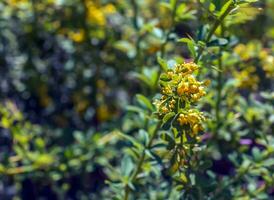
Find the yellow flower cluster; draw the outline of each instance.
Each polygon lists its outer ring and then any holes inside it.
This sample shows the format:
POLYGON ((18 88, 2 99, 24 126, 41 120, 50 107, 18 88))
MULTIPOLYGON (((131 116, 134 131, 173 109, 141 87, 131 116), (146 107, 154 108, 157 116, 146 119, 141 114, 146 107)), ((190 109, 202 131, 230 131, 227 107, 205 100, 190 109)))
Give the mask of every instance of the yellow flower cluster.
POLYGON ((198 66, 194 63, 182 63, 184 64, 180 64, 176 65, 174 70, 169 70, 166 74, 167 79, 170 80, 170 84, 169 84, 162 89, 162 93, 169 96, 172 95, 177 95, 185 100, 192 101, 197 101, 206 94, 204 85, 206 83, 197 81, 195 77, 192 75, 194 71, 198 69, 198 66), (178 94, 173 94, 176 92, 178 94))
POLYGON ((158 112, 157 112, 159 117, 162 118, 171 113, 175 113, 171 115, 176 116, 179 127, 188 126, 190 136, 194 136, 198 134, 198 132, 202 130, 202 123, 205 119, 202 112, 191 108, 192 103, 196 102, 202 97, 206 94, 205 89, 206 83, 197 81, 197 80, 193 74, 196 69, 200 68, 194 63, 185 63, 181 64, 177 64, 174 68, 167 71, 160 76, 160 81, 162 97, 154 102, 158 112))
POLYGON ((19 4, 24 3, 28 3, 29 0, 8 0, 7 3, 11 6, 17 6, 19 4))
POLYGON ((264 50, 260 51, 259 56, 260 59, 263 67, 263 69, 265 72, 267 77, 270 78, 274 78, 274 56, 269 54, 267 50, 263 49, 264 50))
POLYGON ((68 33, 68 37, 73 41, 77 43, 83 42, 85 38, 85 33, 84 29, 80 29, 76 31, 71 31, 68 33))
POLYGON ((87 17, 88 21, 92 24, 97 25, 104 26, 106 22, 105 19, 104 13, 102 11, 99 6, 98 6, 92 1, 87 1, 87 10, 88 8, 87 17))
POLYGON ((169 86, 165 86, 167 87, 162 88, 162 94, 167 95, 172 95, 173 92, 171 87, 169 86))
POLYGON ((256 43, 248 43, 247 45, 243 44, 239 44, 234 48, 234 52, 241 58, 241 60, 245 61, 250 59, 254 57, 255 55, 256 57, 256 53, 259 48, 258 44, 256 43))
POLYGON ((197 101, 198 100, 207 93, 205 92, 204 88, 203 83, 198 81, 191 75, 189 76, 188 76, 178 85, 177 92, 179 96, 183 96, 184 95, 190 97, 193 101, 197 101))
POLYGON ((245 89, 251 89, 256 90, 258 86, 259 78, 255 73, 256 72, 256 68, 254 66, 250 66, 243 70, 239 71, 234 71, 233 74, 237 82, 237 86, 240 88, 245 89))
POLYGON ((203 130, 202 123, 204 120, 205 122, 205 118, 203 114, 203 113, 193 109, 191 109, 187 111, 187 112, 179 114, 179 118, 178 116, 177 120, 181 126, 185 125, 189 125, 191 131, 190 133, 194 136, 195 134, 196 136, 198 132, 203 130))
POLYGON ((87 13, 87 19, 92 25, 96 25, 103 26, 106 24, 106 16, 110 14, 112 14, 116 12, 116 8, 112 5, 114 4, 108 4, 104 6, 102 6, 94 1, 86 1, 87 13))
POLYGON ((262 67, 265 72, 266 76, 269 78, 273 78, 274 76, 274 66, 273 68, 274 62, 274 57, 271 53, 270 50, 263 48, 260 42, 256 41, 252 41, 247 44, 238 44, 234 49, 234 51, 239 57, 242 61, 250 61, 253 59, 259 59, 261 63, 262 67))

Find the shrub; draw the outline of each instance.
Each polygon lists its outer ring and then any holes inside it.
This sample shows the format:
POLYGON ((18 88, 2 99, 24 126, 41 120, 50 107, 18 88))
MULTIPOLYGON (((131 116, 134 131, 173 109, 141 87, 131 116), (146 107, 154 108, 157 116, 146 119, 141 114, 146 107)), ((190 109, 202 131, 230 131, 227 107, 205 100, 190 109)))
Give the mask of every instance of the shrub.
POLYGON ((273 8, 273 0, 220 0, 172 0, 168 1, 154 0, 100 0, 69 0, 57 1, 5 0, 0 3, 1 79, 0 128, 0 184, 0 199, 211 199, 272 199, 274 194, 274 189, 273 84, 273 8))

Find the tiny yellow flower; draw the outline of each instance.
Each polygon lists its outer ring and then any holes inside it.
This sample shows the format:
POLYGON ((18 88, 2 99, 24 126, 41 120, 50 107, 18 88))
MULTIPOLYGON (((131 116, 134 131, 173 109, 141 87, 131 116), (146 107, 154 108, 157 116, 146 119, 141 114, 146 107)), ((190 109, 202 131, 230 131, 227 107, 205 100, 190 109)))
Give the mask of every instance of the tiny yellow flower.
POLYGON ((85 31, 82 29, 81 29, 77 31, 72 31, 68 33, 69 38, 75 42, 78 43, 83 42, 85 38, 85 31))
POLYGON ((116 12, 116 9, 114 5, 112 4, 108 4, 106 5, 102 8, 104 13, 107 14, 112 14, 116 12))

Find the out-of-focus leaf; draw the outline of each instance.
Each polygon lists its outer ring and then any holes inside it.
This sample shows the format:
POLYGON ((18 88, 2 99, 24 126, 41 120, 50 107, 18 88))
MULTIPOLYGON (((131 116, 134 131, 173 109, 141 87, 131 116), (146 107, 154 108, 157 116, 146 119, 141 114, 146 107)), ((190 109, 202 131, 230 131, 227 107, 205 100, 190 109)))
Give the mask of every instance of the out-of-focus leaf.
POLYGON ((136 106, 134 106, 128 105, 127 107, 126 105, 126 110, 131 112, 142 113, 144 112, 142 109, 136 106))
POLYGON ((158 55, 157 59, 158 63, 161 67, 163 71, 167 71, 168 70, 168 66, 166 61, 160 57, 158 55))
POLYGON ((197 184, 196 183, 196 178, 195 173, 194 175, 193 173, 189 175, 192 186, 193 185, 197 184))
POLYGON ((147 145, 149 140, 149 136, 147 132, 148 131, 143 130, 145 129, 140 129, 139 132, 138 132, 142 142, 143 142, 144 146, 146 146, 147 145))
POLYGON ((128 140, 129 141, 135 146, 139 149, 142 149, 143 147, 144 146, 140 143, 138 142, 140 141, 136 140, 136 138, 130 136, 123 133, 119 131, 118 130, 117 135, 124 139, 128 140))
POLYGON ((121 172, 123 176, 128 177, 129 177, 129 176, 134 168, 133 162, 132 161, 130 157, 126 155, 125 155, 122 160, 121 163, 121 172))
POLYGON ((196 56, 196 52, 194 42, 188 42, 187 45, 188 48, 191 53, 191 54, 194 59, 196 56))
POLYGON ((134 57, 135 55, 136 54, 134 45, 133 45, 127 41, 123 40, 124 41, 119 41, 115 42, 114 47, 119 50, 125 53, 130 57, 134 57))
POLYGON ((228 40, 224 38, 217 38, 219 39, 215 39, 211 41, 206 45, 210 47, 215 46, 223 46, 228 44, 228 40))
POLYGON ((145 97, 144 95, 138 94, 135 96, 137 97, 137 101, 142 105, 149 109, 151 111, 155 110, 154 109, 153 106, 150 101, 150 100, 145 97))

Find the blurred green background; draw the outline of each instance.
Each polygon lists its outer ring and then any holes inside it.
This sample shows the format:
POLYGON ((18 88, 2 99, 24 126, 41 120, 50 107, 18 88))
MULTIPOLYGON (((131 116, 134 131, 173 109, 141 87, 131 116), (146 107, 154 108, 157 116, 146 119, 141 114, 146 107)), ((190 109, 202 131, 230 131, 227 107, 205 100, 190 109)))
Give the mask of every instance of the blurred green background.
MULTIPOLYGON (((174 21, 167 5, 169 1, 151 0, 0 0, 0 112, 1 116, 0 141, 0 200, 13 199, 110 199, 108 187, 105 181, 109 179, 109 165, 118 167, 122 153, 121 148, 125 146, 124 142, 118 140, 112 132, 118 129, 132 135, 139 126, 140 121, 128 113, 125 106, 135 103, 134 97, 136 93, 142 93, 146 96, 153 97, 157 91, 157 81, 160 70, 157 61, 157 55, 165 58, 169 65, 191 60, 192 56, 185 44, 177 43, 177 38, 188 37, 198 40, 214 19, 211 15, 227 1, 206 0, 196 1, 187 0, 181 1, 174 21)), ((230 177, 235 165, 228 158, 229 154, 261 154, 265 151, 270 151, 267 158, 273 154, 273 118, 274 36, 274 0, 262 0, 254 4, 241 7, 239 12, 228 17, 226 24, 229 35, 221 41, 213 41, 204 62, 205 66, 213 65, 216 60, 214 42, 224 46, 227 50, 224 54, 224 91, 221 107, 224 115, 219 130, 219 137, 214 140, 206 153, 205 159, 214 159, 211 169, 216 175, 217 183, 224 176, 230 177), (262 145, 259 140, 263 132, 270 143, 262 145), (240 149, 239 144, 243 144, 245 149, 240 149)), ((210 79, 212 83, 205 101, 201 107, 210 114, 214 115, 213 102, 216 97, 216 71, 206 67, 201 70, 201 78, 210 79)), ((258 181, 265 181, 267 186, 263 189, 264 199, 274 199, 273 180, 264 180, 273 178, 273 156, 269 168, 253 181, 257 184, 258 181)), ((233 191, 240 196, 233 199, 257 199, 256 197, 244 198, 241 187, 251 179, 246 179, 234 188, 227 199, 232 199, 233 191)), ((212 133, 212 121, 207 124, 207 134, 212 133)), ((218 29, 215 35, 222 35, 218 29)))

